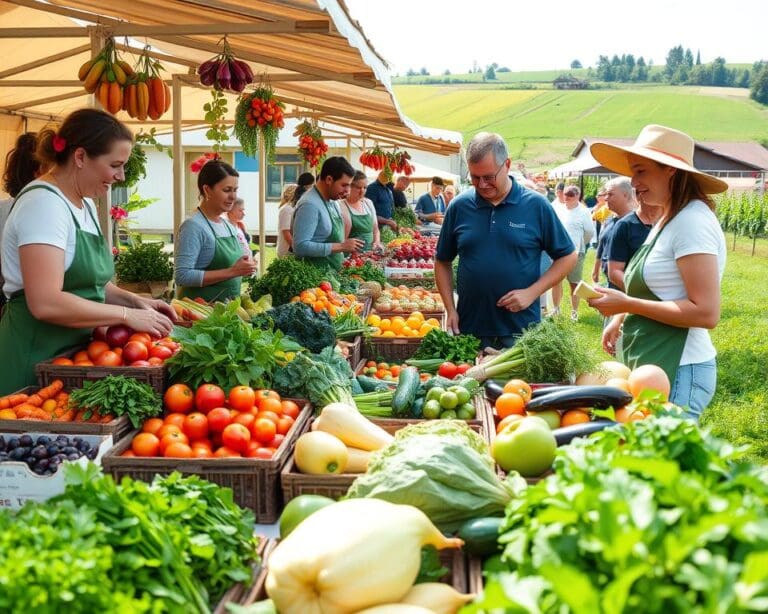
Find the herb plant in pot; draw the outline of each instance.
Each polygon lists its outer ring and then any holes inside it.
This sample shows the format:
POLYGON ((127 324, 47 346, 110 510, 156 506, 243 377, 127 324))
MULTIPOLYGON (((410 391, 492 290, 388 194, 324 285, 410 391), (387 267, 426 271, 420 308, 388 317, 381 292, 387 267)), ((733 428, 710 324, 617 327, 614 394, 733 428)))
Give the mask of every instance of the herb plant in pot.
POLYGON ((162 297, 169 289, 169 283, 173 277, 173 267, 170 260, 170 255, 162 251, 163 242, 142 242, 140 238, 136 238, 129 247, 117 256, 115 267, 118 287, 134 292, 151 294, 153 298, 162 297))

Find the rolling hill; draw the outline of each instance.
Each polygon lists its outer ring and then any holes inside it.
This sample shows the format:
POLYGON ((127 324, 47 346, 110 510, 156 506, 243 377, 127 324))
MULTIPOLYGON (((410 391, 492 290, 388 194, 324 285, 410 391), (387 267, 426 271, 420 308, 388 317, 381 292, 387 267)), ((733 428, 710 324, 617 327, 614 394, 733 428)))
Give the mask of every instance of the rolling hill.
POLYGON ((746 89, 644 85, 633 88, 569 91, 546 89, 504 89, 501 85, 458 84, 454 85, 395 85, 395 93, 404 113, 422 125, 459 131, 467 140, 478 131, 496 131, 506 139, 513 161, 523 161, 532 170, 549 168, 567 160, 581 137, 635 137, 644 125, 654 123, 668 125, 687 132, 700 141, 751 141, 768 142, 768 108, 750 100, 746 89))

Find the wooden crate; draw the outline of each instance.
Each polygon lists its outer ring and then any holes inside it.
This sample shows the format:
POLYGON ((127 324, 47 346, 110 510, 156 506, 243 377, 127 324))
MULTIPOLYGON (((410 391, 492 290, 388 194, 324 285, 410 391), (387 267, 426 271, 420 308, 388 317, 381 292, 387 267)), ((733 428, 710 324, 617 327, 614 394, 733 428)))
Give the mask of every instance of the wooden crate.
POLYGON ((104 470, 118 480, 125 476, 150 483, 155 475, 167 475, 175 471, 185 474, 193 474, 224 487, 232 488, 235 502, 239 505, 253 510, 258 523, 271 523, 276 521, 282 508, 282 492, 280 486, 280 471, 292 456, 293 446, 299 434, 305 431, 312 413, 312 407, 307 402, 272 459, 242 458, 218 458, 184 459, 157 457, 122 457, 121 453, 129 448, 135 432, 121 441, 103 459, 104 470))
MULTIPOLYGON (((447 574, 440 581, 450 585, 460 593, 467 593, 469 589, 468 563, 467 558, 461 550, 456 549, 444 550, 439 553, 441 563, 448 569, 447 574)), ((264 556, 264 567, 263 578, 257 585, 255 583, 238 604, 246 606, 269 598, 264 587, 269 564, 269 557, 277 546, 279 542, 270 540, 270 544, 264 556)))
MULTIPOLYGON (((42 430, 55 434, 70 435, 83 435, 112 436, 113 442, 116 443, 132 431, 133 427, 127 416, 122 416, 107 423, 97 423, 75 422, 52 420, 34 420, 28 419, 0 420, 0 431, 8 433, 21 433, 36 432, 42 430)), ((29 386, 13 394, 34 394, 40 387, 38 386, 29 386)))
POLYGON ((483 560, 477 557, 471 556, 467 556, 467 592, 474 594, 478 596, 482 595, 484 589, 483 560))
POLYGON ((356 368, 362 357, 362 353, 363 339, 362 335, 355 336, 352 341, 337 340, 337 345, 343 343, 347 345, 349 352, 346 359, 352 369, 356 368))
MULTIPOLYGON (((56 379, 62 380, 65 390, 71 390, 82 387, 84 381, 102 379, 109 375, 128 377, 149 385, 160 395, 164 394, 168 377, 168 370, 165 365, 138 367, 121 366, 117 367, 95 366, 61 365, 53 364, 53 358, 39 363, 35 367, 35 372, 40 386, 46 386, 56 379)), ((72 350, 58 357, 70 357, 76 350, 72 350)))
POLYGON ((381 361, 401 363, 410 358, 415 354, 422 341, 422 337, 370 337, 365 339, 365 351, 366 355, 372 358, 376 358, 381 361))
MULTIPOLYGON (((307 494, 314 494, 321 495, 334 499, 338 499, 346 495, 347 491, 359 474, 350 473, 329 475, 311 475, 300 472, 295 464, 294 455, 291 454, 280 475, 284 503, 300 495, 307 494)), ((477 418, 466 422, 469 427, 480 434, 486 441, 490 441, 491 434, 488 429, 493 427, 493 421, 482 395, 476 395, 475 400, 477 411, 477 418)), ((408 425, 423 422, 423 419, 401 419, 389 418, 370 420, 391 434, 408 425)), ((309 431, 311 426, 311 420, 305 424, 305 431, 309 431)))

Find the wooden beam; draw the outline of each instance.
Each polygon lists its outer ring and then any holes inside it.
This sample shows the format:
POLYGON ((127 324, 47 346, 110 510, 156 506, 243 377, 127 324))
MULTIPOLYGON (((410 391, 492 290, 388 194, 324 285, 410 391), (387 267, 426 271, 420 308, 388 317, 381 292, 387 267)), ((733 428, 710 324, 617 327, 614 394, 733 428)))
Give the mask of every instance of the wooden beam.
MULTIPOLYGON (((390 104, 378 103, 371 102, 367 100, 363 101, 357 96, 350 96, 340 93, 334 93, 333 98, 341 104, 345 104, 359 108, 366 108, 377 114, 385 113, 386 114, 391 114, 390 117, 397 117, 394 106, 390 104)), ((313 97, 318 93, 312 89, 295 84, 281 86, 281 91, 290 91, 302 96, 313 97)))
POLYGON ((229 13, 233 15, 268 20, 274 20, 278 18, 291 17, 285 14, 284 10, 273 12, 265 11, 243 5, 233 4, 220 0, 180 0, 185 4, 202 7, 206 9, 229 13))
POLYGON ((86 44, 49 56, 44 57, 34 61, 5 70, 0 73, 0 79, 30 70, 83 53, 90 50, 90 44, 86 44))
POLYGON ((64 119, 61 115, 24 111, 23 110, 15 111, 0 108, 0 115, 18 116, 19 117, 49 122, 60 122, 64 119))
POLYGON ((10 80, 0 79, 0 87, 79 87, 83 85, 82 81, 76 80, 10 80))
POLYGON ((89 95, 84 89, 76 92, 71 92, 54 96, 50 96, 38 99, 15 104, 4 107, 7 110, 14 111, 53 102, 89 95))
POLYGON ((121 51, 138 55, 145 53, 150 57, 163 61, 197 69, 199 62, 151 50, 144 52, 143 48, 138 48, 115 42, 115 48, 121 51))
POLYGON ((26 28, 0 28, 0 39, 15 38, 51 38, 88 37, 88 32, 86 27, 30 27, 26 28))

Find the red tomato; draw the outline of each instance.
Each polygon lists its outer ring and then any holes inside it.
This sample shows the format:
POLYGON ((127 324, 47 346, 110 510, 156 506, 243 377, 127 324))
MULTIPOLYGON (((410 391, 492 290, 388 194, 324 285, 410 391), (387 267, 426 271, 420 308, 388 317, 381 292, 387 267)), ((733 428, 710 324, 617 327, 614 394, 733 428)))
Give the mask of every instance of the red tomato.
POLYGON ((260 412, 266 412, 273 413, 278 417, 282 412, 282 402, 278 399, 272 397, 268 397, 261 400, 259 407, 260 412))
POLYGON ((180 442, 171 442, 166 447, 162 455, 167 458, 193 458, 194 456, 193 450, 186 443, 180 442))
POLYGON ((213 455, 216 458, 230 458, 243 457, 240 453, 234 450, 230 449, 225 446, 221 446, 223 447, 219 447, 213 455))
POLYGON ((192 450, 191 458, 213 458, 213 454, 210 448, 202 447, 194 447, 193 445, 192 450))
POLYGON ((457 366, 457 374, 462 375, 473 366, 467 363, 463 363, 457 366))
POLYGON ((136 361, 130 364, 131 367, 148 367, 152 366, 148 361, 144 360, 139 360, 141 361, 136 361))
POLYGON ((165 436, 172 433, 181 433, 181 427, 174 424, 165 424, 159 429, 154 433, 160 440, 165 436))
POLYGON ((151 418, 146 420, 142 426, 142 432, 146 432, 156 434, 165 424, 162 419, 158 418, 151 418))
POLYGON ((150 366, 159 366, 163 365, 164 361, 158 357, 152 356, 148 359, 147 363, 148 362, 150 366))
MULTIPOLYGON (((95 360, 94 364, 98 366, 107 366, 111 367, 120 366, 123 364, 122 358, 118 354, 111 350, 107 350, 100 353, 95 360)), ((101 343, 99 342, 92 342, 95 343, 101 343)))
POLYGON ((331 292, 333 289, 331 283, 327 281, 323 281, 319 284, 319 288, 325 292, 331 292))
POLYGON ((160 452, 163 456, 168 446, 174 443, 182 443, 188 446, 189 442, 188 437, 184 433, 180 432, 174 432, 164 436, 160 440, 160 452))
POLYGON ((269 411, 259 411, 257 415, 257 419, 266 419, 276 424, 280 417, 276 413, 269 411))
POLYGON ((212 409, 223 406, 226 398, 223 389, 218 386, 211 384, 203 384, 195 391, 195 406, 197 410, 203 413, 207 413, 212 409))
POLYGON ((212 451, 213 447, 211 441, 207 439, 204 440, 194 441, 191 443, 192 449, 199 448, 204 448, 212 451))
POLYGON ((274 455, 275 451, 271 448, 259 447, 252 454, 251 458, 257 458, 267 460, 271 459, 274 455))
POLYGON ((173 350, 165 346, 158 343, 154 343, 149 350, 149 354, 151 358, 158 358, 163 361, 169 358, 173 355, 173 350))
POLYGON ((256 419, 251 428, 251 432, 255 440, 263 444, 266 444, 272 440, 277 433, 277 423, 265 418, 261 417, 256 419))
POLYGON ((138 433, 133 439, 131 443, 131 449, 135 456, 155 456, 159 454, 160 440, 154 434, 148 433, 138 433))
POLYGON ((145 345, 148 349, 152 342, 150 335, 147 333, 141 332, 137 332, 130 335, 128 342, 136 341, 145 345))
POLYGON ((221 433, 232 421, 232 417, 229 409, 222 407, 217 407, 208 412, 207 417, 209 430, 216 433, 221 433))
POLYGON ((134 341, 130 341, 123 347, 123 357, 126 363, 132 363, 139 360, 147 360, 149 353, 145 344, 135 340, 134 341))
POLYGON ((265 446, 277 450, 285 439, 285 435, 280 434, 276 434, 274 438, 265 446))
POLYGON ((282 415, 290 417, 295 420, 298 416, 300 410, 299 406, 295 402, 288 400, 283 400, 281 406, 282 404, 282 415))
POLYGON ((242 412, 235 416, 231 422, 241 424, 247 428, 251 429, 250 428, 256 419, 255 415, 249 412, 242 412))
MULTIPOLYGON (((194 392, 186 385, 181 383, 177 383, 169 387, 164 394, 163 399, 165 407, 171 412, 188 413, 194 408, 195 400, 194 392)), ((131 344, 129 343, 126 348, 131 344)))
POLYGON ((279 400, 281 399, 278 393, 272 390, 265 389, 255 390, 256 398, 256 405, 260 406, 261 401, 266 398, 275 398, 279 400))
POLYGON ((164 421, 165 425, 170 424, 177 426, 181 429, 183 425, 186 418, 185 414, 177 412, 172 412, 165 415, 164 421))
POLYGON ((250 411, 256 401, 256 394, 253 389, 247 386, 235 386, 229 391, 228 402, 230 407, 243 412, 250 411))
POLYGON ((277 434, 286 435, 294 423, 294 419, 286 416, 282 416, 278 421, 276 425, 276 430, 277 434))
POLYGON ((224 446, 230 449, 241 453, 245 452, 251 439, 251 432, 243 424, 233 423, 226 426, 222 434, 222 439, 224 446))
POLYGON ((97 341, 99 340, 90 342, 86 349, 88 357, 91 361, 96 362, 97 359, 103 352, 111 350, 109 344, 104 341, 97 341))
POLYGON ((450 362, 445 362, 439 366, 438 373, 439 375, 448 379, 452 379, 456 376, 458 372, 458 368, 454 363, 450 362))
POLYGON ((205 440, 208 435, 208 420, 206 416, 198 411, 187 415, 182 426, 182 430, 186 434, 190 441, 194 441, 205 440))

